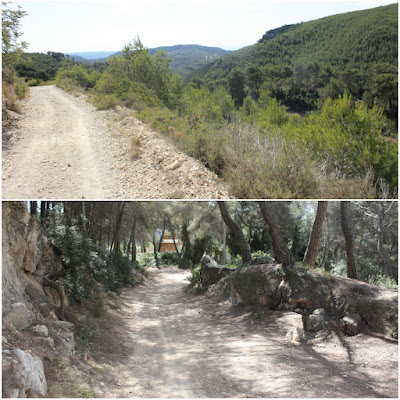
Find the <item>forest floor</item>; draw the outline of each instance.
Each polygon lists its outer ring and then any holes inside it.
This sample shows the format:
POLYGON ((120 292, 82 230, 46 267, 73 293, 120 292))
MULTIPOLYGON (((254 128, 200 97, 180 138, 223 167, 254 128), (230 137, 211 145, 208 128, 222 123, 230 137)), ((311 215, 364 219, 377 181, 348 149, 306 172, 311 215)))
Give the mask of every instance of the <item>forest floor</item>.
POLYGON ((205 397, 209 398, 314 397, 394 397, 398 397, 398 347, 396 341, 366 331, 352 337, 344 337, 333 320, 328 322, 325 336, 313 337, 301 342, 292 341, 286 336, 287 332, 302 326, 301 314, 240 306, 232 307, 229 301, 223 299, 217 284, 203 296, 187 290, 189 273, 178 269, 170 268, 161 270, 153 269, 150 276, 143 285, 123 290, 121 309, 108 311, 106 315, 100 318, 100 334, 95 345, 97 349, 91 353, 87 361, 91 366, 90 385, 103 397, 198 398, 205 397))
POLYGON ((160 199, 183 198, 213 199, 229 197, 227 190, 219 179, 196 160, 184 154, 158 134, 147 127, 133 116, 133 111, 119 107, 115 110, 99 111, 86 100, 86 96, 71 95, 54 86, 30 87, 30 94, 22 105, 22 114, 18 116, 14 124, 3 132, 2 170, 4 199, 35 199, 39 198, 56 199, 113 199, 117 198, 136 199, 160 199))

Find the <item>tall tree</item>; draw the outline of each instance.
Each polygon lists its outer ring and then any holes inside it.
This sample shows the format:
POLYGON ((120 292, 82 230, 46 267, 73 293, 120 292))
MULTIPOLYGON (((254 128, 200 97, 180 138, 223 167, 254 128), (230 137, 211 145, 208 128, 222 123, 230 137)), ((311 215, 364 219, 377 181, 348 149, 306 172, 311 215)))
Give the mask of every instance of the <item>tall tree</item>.
POLYGON ((268 225, 271 239, 271 243, 274 251, 275 259, 278 263, 281 263, 284 268, 292 266, 294 263, 294 258, 282 236, 279 230, 279 226, 277 221, 275 217, 276 213, 273 202, 267 202, 259 201, 258 203, 261 213, 268 225))
POLYGON ((20 30, 21 26, 21 20, 26 14, 19 5, 16 11, 8 7, 9 2, 2 2, 2 64, 3 68, 6 66, 10 66, 14 64, 19 54, 22 53, 23 49, 27 48, 27 43, 23 41, 18 41, 22 33, 20 30))
POLYGON ((304 258, 303 262, 307 265, 313 268, 315 264, 318 253, 321 237, 323 225, 327 211, 328 203, 327 201, 319 201, 318 204, 315 218, 310 236, 309 242, 307 248, 304 258))
POLYGON ((354 238, 352 217, 351 216, 350 201, 341 201, 341 225, 343 234, 345 239, 345 243, 347 259, 347 277, 351 278, 358 279, 358 267, 357 258, 355 252, 355 242, 354 238))
POLYGON ((227 227, 231 231, 235 238, 237 244, 240 250, 241 255, 243 264, 247 262, 251 261, 251 254, 250 247, 246 240, 242 230, 239 224, 234 220, 233 220, 228 211, 226 203, 222 201, 218 201, 217 203, 221 213, 221 215, 227 227))

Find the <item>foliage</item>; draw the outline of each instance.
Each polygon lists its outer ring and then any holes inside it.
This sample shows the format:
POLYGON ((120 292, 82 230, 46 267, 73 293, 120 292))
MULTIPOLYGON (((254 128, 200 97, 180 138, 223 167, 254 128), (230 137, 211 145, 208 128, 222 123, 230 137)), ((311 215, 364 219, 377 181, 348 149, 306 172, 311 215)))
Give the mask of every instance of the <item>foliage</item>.
POLYGON ((161 265, 178 265, 179 263, 179 256, 177 252, 173 251, 168 251, 160 253, 159 260, 161 265))
POLYGON ((2 2, 2 67, 13 66, 17 61, 19 56, 26 47, 27 49, 27 43, 23 41, 21 43, 19 39, 22 34, 21 30, 21 19, 27 14, 19 5, 16 10, 9 7, 10 2, 2 2))
POLYGON ((155 261, 153 253, 142 253, 138 255, 137 260, 141 266, 155 266, 155 261))
POLYGON ((15 67, 15 69, 18 75, 27 79, 35 79, 45 81, 54 79, 59 68, 71 66, 75 64, 70 58, 62 53, 48 51, 47 54, 39 53, 23 53, 15 67))
POLYGON ((341 174, 349 177, 366 176, 369 170, 373 170, 376 183, 382 177, 389 185, 392 192, 397 189, 397 146, 385 139, 382 134, 385 123, 381 110, 375 106, 369 110, 364 102, 358 101, 354 106, 351 95, 344 94, 336 100, 328 99, 325 103, 321 112, 312 114, 306 118, 299 134, 301 143, 307 148, 312 149, 315 158, 322 162, 327 161, 330 171, 336 170, 341 174))
POLYGON ((80 339, 84 342, 86 347, 88 347, 92 341, 93 342, 99 334, 98 329, 98 325, 94 319, 87 315, 85 315, 82 322, 80 329, 80 339))
POLYGON ((117 106, 119 102, 117 98, 113 94, 103 95, 96 93, 91 99, 92 102, 95 107, 99 110, 113 109, 117 106))
POLYGON ((177 75, 173 74, 170 68, 170 61, 165 52, 159 51, 152 57, 150 51, 144 47, 139 38, 137 38, 132 43, 125 46, 122 53, 108 59, 109 69, 103 76, 96 89, 98 93, 108 94, 113 93, 119 98, 132 104, 136 103, 150 105, 160 102, 171 108, 176 108, 179 102, 182 86, 181 80, 177 75))
POLYGON ((56 85, 66 90, 83 90, 85 91, 95 86, 97 81, 101 78, 101 74, 97 71, 89 72, 85 67, 80 64, 75 65, 61 68, 58 71, 55 79, 56 85))
POLYGON ((96 282, 102 283, 106 290, 120 293, 121 289, 126 285, 132 285, 135 283, 133 275, 132 266, 131 262, 127 256, 123 256, 118 252, 114 253, 111 257, 102 252, 81 229, 78 221, 75 221, 75 225, 69 226, 64 223, 62 214, 58 206, 53 212, 52 218, 52 222, 47 228, 47 234, 54 244, 62 251, 66 274, 60 280, 69 298, 74 302, 78 304, 84 304, 92 295, 96 282))
POLYGON ((241 106, 245 97, 249 95, 257 102, 260 86, 269 88, 270 95, 294 111, 310 111, 323 104, 328 97, 335 98, 347 91, 357 99, 364 99, 371 108, 376 100, 378 105, 384 108, 386 114, 393 119, 397 119, 398 5, 393 4, 388 6, 337 15, 299 24, 286 26, 267 32, 259 43, 225 55, 210 65, 194 71, 188 79, 211 87, 226 82, 237 107, 241 106))
POLYGON ((210 47, 195 45, 177 45, 173 46, 166 46, 150 49, 150 54, 153 55, 158 51, 163 50, 171 59, 171 67, 172 71, 178 73, 183 79, 192 71, 204 65, 206 65, 228 52, 222 49, 214 47, 210 47))

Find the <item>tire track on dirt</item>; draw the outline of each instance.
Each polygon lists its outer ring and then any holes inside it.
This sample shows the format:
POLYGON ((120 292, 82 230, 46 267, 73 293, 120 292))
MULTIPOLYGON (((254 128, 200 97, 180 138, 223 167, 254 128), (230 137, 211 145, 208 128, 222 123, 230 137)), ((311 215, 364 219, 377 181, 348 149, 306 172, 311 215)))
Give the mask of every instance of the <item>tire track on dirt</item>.
POLYGON ((218 178, 197 161, 182 153, 156 133, 152 131, 135 118, 126 116, 126 112, 134 114, 119 107, 120 111, 98 111, 85 100, 85 96, 75 97, 53 86, 31 87, 29 97, 24 101, 23 116, 3 136, 3 186, 3 199, 107 199, 153 199, 194 198, 211 199, 227 197, 226 192, 218 178), (132 138, 139 136, 138 142, 143 144, 138 155, 134 160, 130 149, 132 138))

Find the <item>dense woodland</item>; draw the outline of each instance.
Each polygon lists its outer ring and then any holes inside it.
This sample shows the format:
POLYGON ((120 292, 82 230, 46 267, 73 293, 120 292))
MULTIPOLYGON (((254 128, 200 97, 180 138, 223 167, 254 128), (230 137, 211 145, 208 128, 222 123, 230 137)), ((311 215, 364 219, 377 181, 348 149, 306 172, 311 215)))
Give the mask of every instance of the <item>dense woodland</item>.
POLYGON ((101 282, 107 290, 119 293, 125 285, 135 284, 135 271, 145 272, 148 266, 177 265, 181 268, 191 269, 195 278, 203 255, 208 254, 219 263, 236 268, 249 263, 254 259, 263 255, 273 256, 285 268, 302 265, 332 274, 346 276, 372 283, 397 287, 398 238, 397 223, 397 201, 357 202, 340 201, 300 202, 86 202, 36 202, 30 202, 30 211, 40 222, 44 233, 63 256, 65 270, 57 279, 63 284, 70 298, 77 303, 84 303, 90 296, 95 282, 101 282), (167 231, 175 244, 175 251, 159 252, 161 239, 167 231))

